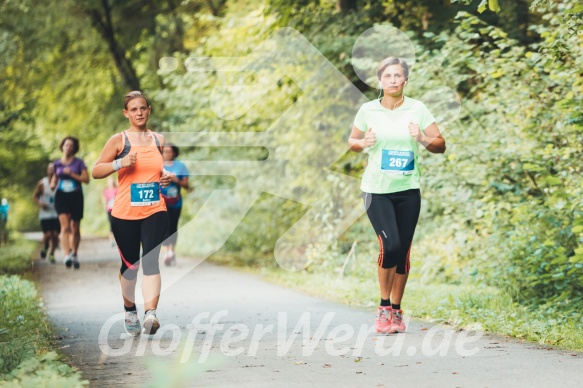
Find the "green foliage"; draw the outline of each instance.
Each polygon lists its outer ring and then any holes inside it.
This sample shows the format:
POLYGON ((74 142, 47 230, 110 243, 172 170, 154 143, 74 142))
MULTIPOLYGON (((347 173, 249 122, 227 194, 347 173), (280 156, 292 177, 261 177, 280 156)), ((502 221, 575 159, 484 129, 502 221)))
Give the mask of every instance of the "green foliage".
POLYGON ((62 363, 56 353, 48 351, 52 334, 34 284, 17 276, 0 276, 0 313, 3 319, 0 325, 0 386, 15 387, 43 386, 78 387, 88 383, 81 380, 81 376, 69 366, 62 363))
MULTIPOLYGON (((498 0, 480 0, 480 2, 477 9, 479 13, 481 13, 488 9, 494 12, 500 12, 501 9, 498 0)), ((452 3, 460 2, 462 3, 469 4, 473 1, 471 0, 451 0, 452 3)))
POLYGON ((80 380, 80 375, 68 366, 62 363, 56 353, 50 352, 52 332, 34 284, 15 275, 7 276, 1 274, 14 273, 23 273, 30 268, 31 263, 30 258, 36 246, 34 242, 18 239, 14 243, 6 247, 0 248, 0 314, 3 318, 0 324, 0 386, 15 387, 44 386, 77 387, 87 383, 80 380))
POLYGON ((425 267, 434 276, 449 281, 480 280, 507 290, 521 303, 537 309, 541 304, 557 311, 564 308, 568 311, 583 302, 580 224, 582 203, 581 160, 583 156, 582 138, 578 116, 582 92, 576 64, 582 56, 580 38, 567 32, 573 27, 561 24, 561 13, 550 16, 549 25, 535 27, 546 41, 531 47, 522 47, 500 30, 466 14, 461 14, 455 36, 444 34, 434 37, 435 42, 443 42, 439 52, 425 53, 420 61, 431 64, 421 80, 428 87, 436 83, 427 77, 440 76, 450 81, 465 97, 460 126, 449 128, 445 135, 451 146, 446 160, 428 159, 434 175, 425 180, 426 188, 435 195, 427 196, 429 213, 421 221, 440 226, 439 231, 432 233, 422 227, 422 248, 430 258, 425 267), (487 168, 476 169, 476 163, 487 168))
MULTIPOLYGON (((183 29, 182 22, 190 12, 201 10, 204 6, 194 2, 155 1, 144 4, 134 1, 125 3, 51 0, 40 3, 30 0, 4 1, 0 3, 0 87, 4 92, 0 97, 0 194, 11 202, 19 198, 29 198, 36 183, 45 173, 47 160, 60 157, 58 146, 63 137, 70 135, 78 137, 82 143, 79 157, 85 159, 89 168, 98 156, 102 146, 111 135, 125 128, 127 122, 121 113, 123 96, 127 90, 123 82, 126 73, 134 73, 141 77, 140 84, 146 90, 158 85, 159 80, 156 74, 159 57, 182 50, 183 29), (184 14, 176 18, 177 6, 184 14), (109 41, 104 31, 112 33, 109 41), (123 66, 118 66, 117 57, 123 66)), ((23 214, 15 225, 16 229, 23 230, 38 222, 23 214)))
POLYGON ((0 329, 0 361, 0 375, 8 373, 18 366, 21 362, 35 356, 37 351, 47 346, 50 333, 42 309, 40 308, 35 287, 31 282, 21 279, 17 276, 0 276, 0 308, 3 318, 0 329))
POLYGON ((57 353, 53 352, 49 352, 37 357, 28 358, 20 364, 9 374, 4 376, 5 382, 0 381, 0 387, 11 387, 15 388, 26 387, 59 387, 68 388, 81 387, 89 385, 88 381, 82 379, 80 374, 75 370, 69 366, 61 362, 57 353))
POLYGON ((32 241, 26 240, 22 238, 16 238, 10 242, 10 244, 6 246, 0 247, 0 275, 13 274, 22 274, 26 271, 31 269, 32 262, 31 259, 37 244, 32 241))
POLYGON ((243 266, 275 266, 276 262, 273 253, 273 248, 279 238, 302 214, 302 205, 296 202, 273 196, 264 193, 259 198, 219 251, 213 255, 211 259, 217 258, 221 261, 228 257, 228 262, 243 266), (277 217, 268 218, 266 214, 277 214, 277 217))

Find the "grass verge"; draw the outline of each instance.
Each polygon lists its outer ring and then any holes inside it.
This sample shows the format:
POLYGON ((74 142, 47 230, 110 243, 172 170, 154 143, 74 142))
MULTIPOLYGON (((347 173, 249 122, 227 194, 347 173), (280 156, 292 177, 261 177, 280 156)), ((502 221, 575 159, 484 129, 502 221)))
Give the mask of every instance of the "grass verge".
MULTIPOLYGON (((490 332, 528 340, 540 344, 556 346, 568 350, 583 351, 583 317, 575 302, 572 306, 563 306, 559 309, 530 309, 515 302, 511 296, 497 289, 480 285, 464 285, 430 284, 410 277, 402 306, 415 318, 431 322, 450 324, 459 327, 479 327, 490 332)), ((341 303, 363 308, 373 308, 378 305, 378 286, 375 278, 364 279, 354 276, 339 277, 316 272, 292 272, 270 267, 257 270, 264 278, 278 284, 302 290, 307 293, 341 303)))
POLYGON ((18 238, 9 245, 0 249, 0 315, 3 319, 0 323, 0 387, 33 387, 41 386, 76 387, 84 386, 89 383, 82 380, 79 373, 61 361, 59 355, 54 351, 53 334, 34 283, 23 278, 31 268, 31 257, 36 248, 36 243, 18 238))
POLYGON ((21 275, 32 268, 32 261, 31 257, 37 246, 36 242, 24 239, 19 236, 13 241, 11 241, 9 245, 0 247, 0 275, 7 275, 16 274, 21 275))

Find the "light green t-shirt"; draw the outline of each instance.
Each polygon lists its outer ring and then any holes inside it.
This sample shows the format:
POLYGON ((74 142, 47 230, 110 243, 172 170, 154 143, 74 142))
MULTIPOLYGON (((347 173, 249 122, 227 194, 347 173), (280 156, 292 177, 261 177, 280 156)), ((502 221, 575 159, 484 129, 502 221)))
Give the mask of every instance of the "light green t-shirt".
POLYGON ((435 122, 435 118, 422 102, 405 96, 403 104, 395 110, 390 110, 382 106, 378 99, 365 103, 361 106, 354 120, 354 124, 359 130, 366 132, 370 127, 376 134, 377 140, 376 144, 368 149, 368 163, 362 178, 361 188, 363 192, 379 194, 397 192, 420 188, 420 173, 418 163, 418 150, 419 144, 411 137, 408 127, 410 122, 417 123, 422 131, 435 122))

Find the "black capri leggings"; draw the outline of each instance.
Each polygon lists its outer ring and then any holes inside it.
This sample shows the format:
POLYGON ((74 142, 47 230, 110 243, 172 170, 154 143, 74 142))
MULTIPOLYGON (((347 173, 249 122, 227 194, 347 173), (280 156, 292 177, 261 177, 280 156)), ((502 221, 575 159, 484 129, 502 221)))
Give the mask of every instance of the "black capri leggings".
POLYGON ((144 219, 138 220, 124 220, 112 216, 112 229, 122 261, 120 272, 125 279, 132 280, 136 278, 140 263, 140 244, 143 249, 142 259, 143 271, 143 275, 154 275, 160 273, 158 260, 162 242, 167 228, 167 213, 164 211, 155 213, 144 219))
POLYGON ((166 233, 164 237, 164 241, 163 245, 170 245, 168 244, 176 245, 177 239, 177 228, 179 219, 181 212, 182 207, 173 208, 168 206, 167 208, 168 216, 168 228, 166 233))
POLYGON ((396 272, 400 274, 408 274, 410 267, 410 250, 420 211, 421 201, 419 188, 400 192, 385 194, 362 193, 368 217, 377 235, 380 247, 378 259, 378 265, 383 268, 390 268, 397 267, 396 272))

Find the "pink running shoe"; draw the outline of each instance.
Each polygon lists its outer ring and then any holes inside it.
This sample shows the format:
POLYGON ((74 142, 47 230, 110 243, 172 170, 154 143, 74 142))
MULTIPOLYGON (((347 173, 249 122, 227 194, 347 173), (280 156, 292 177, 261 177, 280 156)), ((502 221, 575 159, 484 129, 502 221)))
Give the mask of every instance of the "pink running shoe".
POLYGON ((385 331, 391 326, 392 316, 392 310, 391 306, 379 306, 378 309, 376 318, 375 323, 375 329, 377 333, 387 332, 385 331))
POLYGON ((405 332, 406 330, 406 326, 403 320, 403 311, 401 310, 392 310, 392 323, 388 331, 390 333, 394 333, 405 332))

